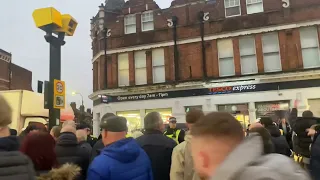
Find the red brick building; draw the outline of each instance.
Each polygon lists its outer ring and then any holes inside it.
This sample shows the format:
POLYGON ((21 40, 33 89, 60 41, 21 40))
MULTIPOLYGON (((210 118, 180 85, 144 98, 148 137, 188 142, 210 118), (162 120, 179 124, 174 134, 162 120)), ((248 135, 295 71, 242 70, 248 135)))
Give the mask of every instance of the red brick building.
MULTIPOLYGON (((177 116, 179 121, 183 122, 186 109, 193 106, 201 107, 205 111, 222 110, 234 113, 245 124, 263 115, 276 111, 287 110, 295 100, 299 101, 301 110, 308 108, 316 111, 316 106, 320 104, 320 90, 319 86, 320 66, 319 44, 320 40, 320 1, 311 0, 174 0, 169 8, 161 10, 154 0, 130 0, 126 2, 108 0, 107 4, 100 6, 98 14, 92 19, 91 29, 93 57, 93 94, 89 96, 94 102, 94 118, 97 119, 105 113, 110 111, 120 114, 136 114, 136 119, 142 119, 149 109, 164 109, 164 119, 168 116, 177 116), (107 57, 105 58, 105 43, 107 57)), ((284 116, 284 112, 279 112, 278 116, 284 116)))
POLYGON ((11 53, 9 53, 1 49, 0 50, 0 90, 20 90, 20 89, 24 90, 28 90, 32 91, 32 72, 17 65, 11 62, 12 61, 12 57, 11 53))

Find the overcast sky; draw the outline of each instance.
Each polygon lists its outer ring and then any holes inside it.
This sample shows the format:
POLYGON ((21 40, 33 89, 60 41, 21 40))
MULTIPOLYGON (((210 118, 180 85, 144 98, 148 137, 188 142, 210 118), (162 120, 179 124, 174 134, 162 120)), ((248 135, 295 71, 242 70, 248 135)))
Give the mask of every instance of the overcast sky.
MULTIPOLYGON (((71 91, 76 91, 84 95, 85 107, 92 107, 92 102, 87 96, 92 93, 92 65, 91 61, 92 57, 90 31, 90 18, 98 12, 98 6, 105 0, 3 0, 0 4, 1 8, 0 15, 0 48, 12 53, 12 62, 33 72, 33 90, 37 91, 37 80, 45 81, 49 79, 49 45, 43 37, 45 33, 35 27, 32 17, 32 12, 38 8, 53 6, 63 14, 67 13, 72 15, 79 23, 74 37, 66 37, 66 44, 62 49, 62 80, 66 81, 67 95, 67 99, 68 103, 75 101, 79 105, 81 102, 81 96, 71 96, 71 91)), ((170 6, 172 0, 155 0, 161 8, 166 8, 170 6)))

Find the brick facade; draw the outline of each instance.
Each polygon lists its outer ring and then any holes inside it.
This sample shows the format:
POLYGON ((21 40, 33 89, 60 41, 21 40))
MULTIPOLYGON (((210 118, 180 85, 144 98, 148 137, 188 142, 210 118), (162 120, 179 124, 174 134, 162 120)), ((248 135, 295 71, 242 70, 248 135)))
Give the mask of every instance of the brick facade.
MULTIPOLYGON (((106 13, 108 21, 107 25, 112 34, 107 41, 108 52, 110 51, 147 45, 173 41, 173 29, 168 27, 167 20, 174 16, 178 16, 177 37, 178 41, 186 40, 200 37, 199 11, 209 12, 209 20, 204 22, 204 28, 205 37, 209 36, 249 30, 266 27, 275 27, 287 24, 299 23, 320 20, 320 2, 313 0, 290 0, 290 8, 284 9, 280 0, 263 0, 264 13, 247 14, 246 0, 241 0, 241 16, 226 18, 225 15, 224 0, 216 0, 216 3, 200 1, 201 0, 177 0, 173 1, 170 8, 166 9, 160 9, 153 0, 129 0, 123 7, 121 12, 116 16, 112 15, 113 19, 106 13), (141 32, 141 13, 147 10, 153 10, 154 22, 154 30, 145 32, 141 32), (131 14, 137 13, 136 18, 136 33, 130 34, 124 34, 124 16, 130 13, 131 14)), ((292 71, 303 70, 303 65, 299 29, 295 28, 291 28, 277 31, 278 33, 282 71, 287 72, 292 71)), ((203 70, 201 41, 178 44, 179 60, 178 58, 180 82, 187 81, 201 80, 204 74, 203 70)), ((92 33, 97 36, 92 41, 93 56, 96 60, 93 64, 93 86, 95 91, 104 89, 103 84, 105 80, 104 71, 105 62, 103 56, 96 58, 103 50, 103 35, 96 30, 92 33)), ((219 78, 219 61, 217 43, 217 39, 205 40, 206 71, 208 78, 213 79, 219 78)), ((174 62, 174 46, 171 44, 164 47, 165 67, 165 79, 166 83, 171 83, 175 81, 174 62)), ((107 78, 108 89, 118 88, 118 79, 117 52, 109 55, 107 66, 107 78)), ((257 63, 258 70, 258 74, 265 74, 264 69, 264 62, 262 46, 262 33, 256 33, 251 35, 254 37, 257 63)), ((241 66, 239 44, 239 37, 232 37, 235 69, 235 76, 241 76, 241 66)), ((148 86, 153 84, 152 49, 146 49, 147 81, 148 86)), ((129 50, 129 86, 135 86, 134 52, 129 50)), ((320 25, 314 25, 318 27, 319 41, 320 43, 320 25)))
POLYGON ((0 60, 0 90, 28 90, 32 91, 32 72, 21 67, 12 63, 11 66, 12 75, 11 84, 9 78, 10 64, 7 62, 0 60))

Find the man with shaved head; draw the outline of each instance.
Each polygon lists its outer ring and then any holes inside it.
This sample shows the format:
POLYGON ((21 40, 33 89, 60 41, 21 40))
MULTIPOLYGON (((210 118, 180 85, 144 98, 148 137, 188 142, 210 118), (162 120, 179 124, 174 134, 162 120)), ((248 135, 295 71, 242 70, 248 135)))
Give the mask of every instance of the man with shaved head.
POLYGON ((81 174, 79 178, 77 179, 82 179, 84 180, 86 177, 86 173, 89 163, 89 161, 90 153, 88 152, 79 145, 76 135, 76 126, 74 122, 75 121, 66 121, 62 126, 61 133, 58 139, 57 140, 56 148, 55 149, 57 156, 58 164, 61 165, 68 163, 75 164, 82 168, 81 169, 81 174))

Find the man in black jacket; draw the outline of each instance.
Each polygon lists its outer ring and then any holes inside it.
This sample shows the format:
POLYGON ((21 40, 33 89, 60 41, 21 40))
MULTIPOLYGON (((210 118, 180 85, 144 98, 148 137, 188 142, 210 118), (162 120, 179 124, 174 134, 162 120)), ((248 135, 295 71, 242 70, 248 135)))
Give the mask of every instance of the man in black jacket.
POLYGON ((320 118, 313 117, 313 113, 310 111, 304 111, 301 118, 297 116, 298 113, 297 108, 293 108, 290 113, 289 122, 292 128, 293 132, 293 150, 297 156, 302 156, 302 162, 300 162, 304 167, 307 170, 309 170, 310 158, 310 146, 312 142, 312 140, 310 136, 308 136, 307 129, 314 125, 318 122, 320 122, 320 118))
POLYGON ((78 144, 77 138, 75 134, 76 132, 75 126, 71 125, 64 125, 62 129, 59 138, 57 139, 57 143, 55 149, 56 152, 59 165, 62 165, 67 163, 71 163, 80 166, 82 170, 81 175, 78 179, 82 180, 86 179, 86 175, 87 169, 89 165, 89 160, 90 154, 78 144))
POLYGON ((275 153, 276 153, 288 156, 289 158, 291 155, 291 153, 289 145, 285 137, 286 136, 281 135, 281 133, 278 127, 273 121, 270 117, 261 117, 260 122, 269 132, 271 136, 271 141, 273 142, 274 146, 275 153))
POLYGON ((150 158, 153 172, 154 180, 170 180, 170 174, 171 162, 172 152, 177 143, 172 139, 167 137, 162 133, 164 129, 163 121, 160 114, 157 112, 148 113, 144 119, 145 134, 136 139, 138 143, 144 150, 150 158))
POLYGON ((0 179, 3 180, 35 180, 35 173, 33 165, 30 159, 19 151, 19 141, 17 136, 10 136, 10 130, 8 127, 12 120, 11 113, 12 115, 12 111, 9 105, 0 94, 0 179))

